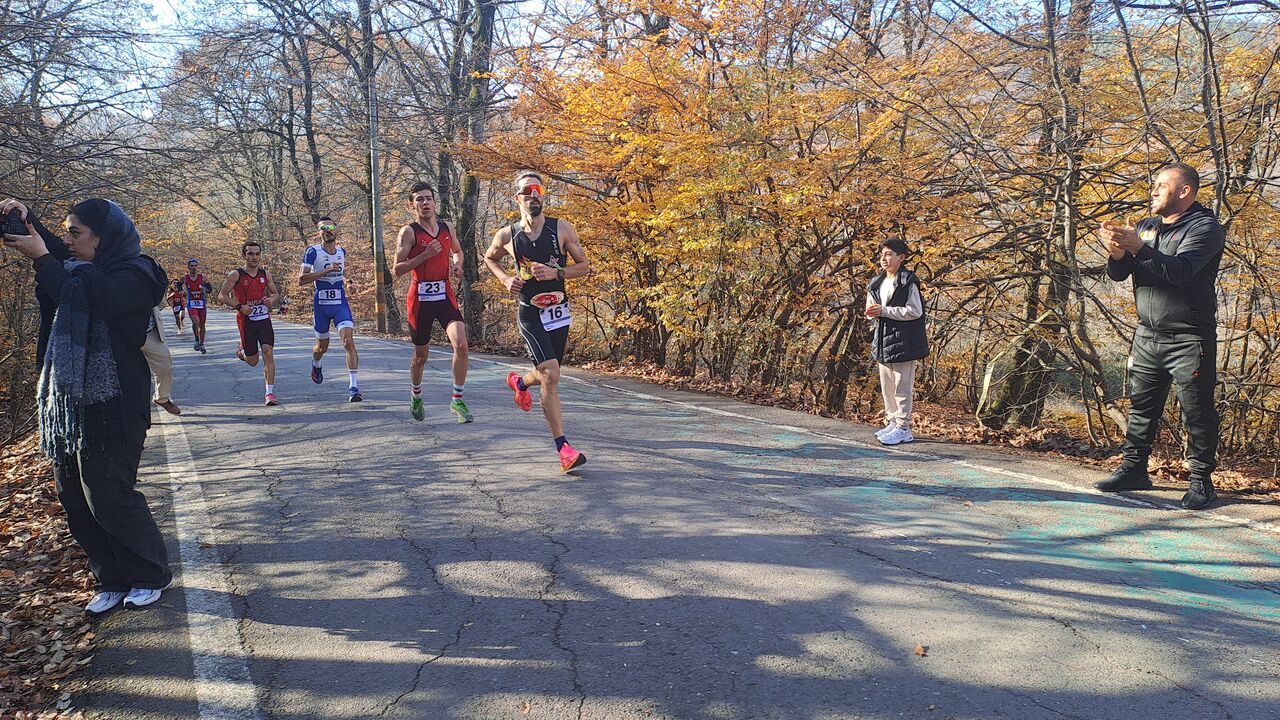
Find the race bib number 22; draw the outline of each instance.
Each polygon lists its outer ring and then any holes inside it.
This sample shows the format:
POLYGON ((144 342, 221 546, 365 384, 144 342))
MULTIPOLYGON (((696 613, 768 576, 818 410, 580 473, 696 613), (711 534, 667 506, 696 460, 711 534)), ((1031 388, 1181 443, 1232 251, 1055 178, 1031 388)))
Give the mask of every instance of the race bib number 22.
POLYGON ((255 321, 264 320, 269 318, 269 310, 268 306, 264 304, 252 306, 248 319, 255 321))

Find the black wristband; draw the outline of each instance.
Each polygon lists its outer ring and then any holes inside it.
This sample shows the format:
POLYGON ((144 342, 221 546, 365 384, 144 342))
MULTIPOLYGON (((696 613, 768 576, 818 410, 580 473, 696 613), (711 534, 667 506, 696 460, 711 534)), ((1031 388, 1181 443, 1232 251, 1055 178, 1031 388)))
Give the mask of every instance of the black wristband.
POLYGON ((241 310, 243 305, 239 303, 235 306, 235 308, 237 311, 241 310))

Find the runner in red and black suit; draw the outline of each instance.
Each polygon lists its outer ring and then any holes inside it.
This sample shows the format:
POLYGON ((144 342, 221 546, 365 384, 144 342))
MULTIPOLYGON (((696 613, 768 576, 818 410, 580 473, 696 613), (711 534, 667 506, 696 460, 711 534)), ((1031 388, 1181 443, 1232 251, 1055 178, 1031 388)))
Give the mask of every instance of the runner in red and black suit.
POLYGON ((514 200, 518 203, 521 215, 519 223, 498 230, 484 258, 486 265, 511 293, 519 297, 517 320, 520 331, 536 367, 528 374, 508 373, 507 384, 515 393, 515 401, 520 410, 529 411, 533 405, 529 387, 539 386, 541 405, 560 457, 561 469, 566 473, 584 464, 587 458, 569 444, 564 433, 562 408, 558 392, 560 364, 564 357, 571 319, 570 308, 565 292, 565 280, 586 276, 590 271, 590 265, 575 230, 569 222, 542 215, 545 192, 542 178, 536 172, 524 171, 516 176, 514 200), (501 262, 507 255, 514 259, 517 274, 507 275, 501 262))
POLYGON ((396 276, 411 272, 413 281, 410 285, 407 298, 407 313, 414 350, 411 362, 411 416, 420 422, 425 416, 422 395, 422 375, 428 356, 432 325, 437 322, 444 329, 453 349, 452 366, 454 384, 449 408, 460 423, 472 423, 473 417, 463 400, 463 392, 468 368, 469 351, 465 324, 454 293, 451 280, 461 276, 462 249, 451 224, 437 218, 434 187, 421 181, 410 188, 409 206, 417 221, 401 228, 394 272, 396 276))
POLYGON ((278 292, 268 271, 259 265, 261 258, 261 245, 251 240, 241 245, 245 264, 228 275, 219 293, 222 301, 236 310, 241 346, 237 351, 237 357, 251 366, 257 366, 260 347, 264 363, 265 405, 272 406, 280 404, 274 393, 275 365, 273 352, 274 333, 270 315, 270 308, 278 297, 278 292))
POLYGON ((205 328, 207 312, 206 308, 209 294, 214 290, 211 285, 199 270, 198 259, 192 258, 188 262, 188 272, 181 280, 186 297, 187 316, 191 319, 194 339, 194 349, 205 353, 204 343, 206 332, 205 328))
POLYGON ((183 313, 185 302, 182 280, 175 280, 169 289, 170 291, 168 296, 179 334, 183 332, 183 313))

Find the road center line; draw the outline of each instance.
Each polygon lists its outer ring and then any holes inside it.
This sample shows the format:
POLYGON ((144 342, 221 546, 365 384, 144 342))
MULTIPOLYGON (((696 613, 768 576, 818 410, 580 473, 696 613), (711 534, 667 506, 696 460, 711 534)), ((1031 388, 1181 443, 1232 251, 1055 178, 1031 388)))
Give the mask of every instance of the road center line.
POLYGON ((257 692, 252 682, 235 610, 230 600, 231 591, 215 548, 209 511, 182 421, 177 417, 162 413, 161 417, 172 496, 172 503, 182 574, 182 587, 186 602, 188 633, 194 668, 194 677, 199 720, 261 720, 257 692))

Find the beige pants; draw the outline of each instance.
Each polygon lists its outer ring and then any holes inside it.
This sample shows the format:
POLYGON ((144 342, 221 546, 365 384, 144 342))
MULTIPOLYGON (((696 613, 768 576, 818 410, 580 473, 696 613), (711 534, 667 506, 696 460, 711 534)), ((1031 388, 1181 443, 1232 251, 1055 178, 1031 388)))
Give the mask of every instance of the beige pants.
POLYGON ((900 363, 878 364, 887 426, 892 425, 909 429, 911 427, 912 399, 916 361, 909 361, 900 363))
POLYGON ((156 389, 155 400, 160 403, 169 402, 172 383, 172 361, 171 354, 167 346, 160 338, 158 330, 153 329, 147 334, 147 338, 142 348, 143 353, 154 376, 156 389))

